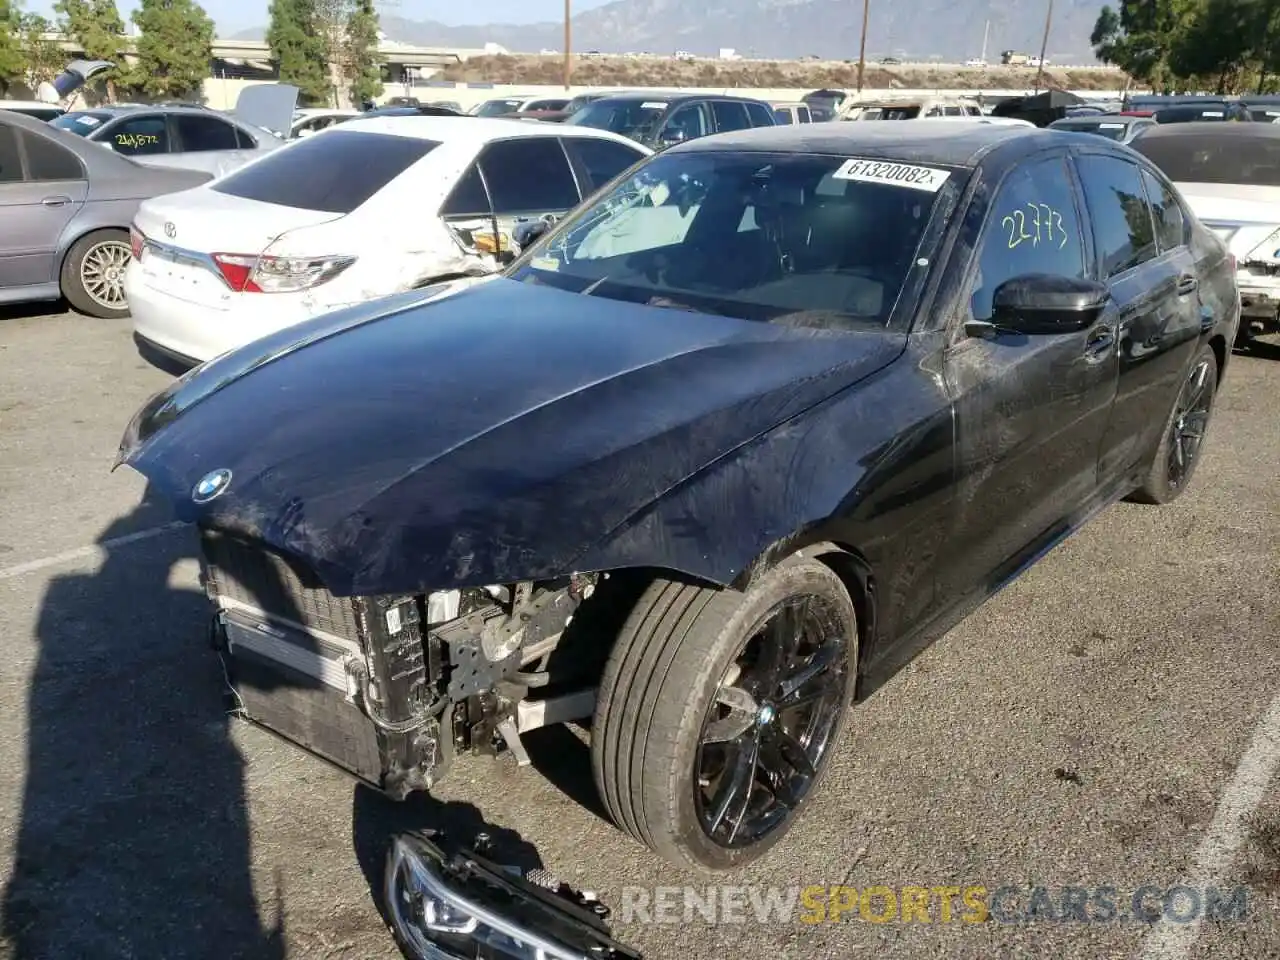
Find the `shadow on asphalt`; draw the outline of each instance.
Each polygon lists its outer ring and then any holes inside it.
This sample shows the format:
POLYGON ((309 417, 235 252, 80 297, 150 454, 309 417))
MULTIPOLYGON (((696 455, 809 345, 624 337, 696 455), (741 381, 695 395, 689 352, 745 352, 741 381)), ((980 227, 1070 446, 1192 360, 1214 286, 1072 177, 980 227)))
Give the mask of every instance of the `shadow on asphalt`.
POLYGON ((25 318, 47 316, 65 313, 72 309, 66 301, 61 299, 54 301, 43 301, 0 305, 0 323, 10 320, 19 320, 25 318))
MULTIPOLYGON (((282 923, 278 915, 263 923, 252 886, 242 756, 229 738, 224 675, 209 642, 210 607, 202 592, 168 586, 174 564, 196 555, 197 544, 190 530, 177 529, 146 541, 110 547, 98 571, 53 575, 43 597, 37 628, 39 651, 29 690, 26 777, 15 862, 0 905, 0 935, 14 960, 62 960, 69 957, 210 958, 284 956, 282 923)), ((138 529, 138 514, 155 510, 142 505, 101 532, 100 543, 138 529)))

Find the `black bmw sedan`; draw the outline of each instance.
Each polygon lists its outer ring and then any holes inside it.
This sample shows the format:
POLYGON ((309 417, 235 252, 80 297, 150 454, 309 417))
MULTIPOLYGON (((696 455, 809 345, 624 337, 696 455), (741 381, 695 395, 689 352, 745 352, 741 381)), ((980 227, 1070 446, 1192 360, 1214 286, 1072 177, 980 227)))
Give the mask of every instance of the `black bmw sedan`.
POLYGON ((200 366, 149 402, 128 427, 119 454, 203 532, 206 587, 216 608, 218 644, 247 715, 396 797, 432 786, 463 754, 508 751, 523 761, 522 733, 546 724, 589 719, 596 785, 616 824, 670 860, 716 871, 743 866, 783 836, 822 778, 853 700, 867 696, 922 647, 1106 506, 1122 498, 1167 504, 1190 484, 1240 316, 1231 258, 1150 162, 1107 139, 990 125, 926 122, 764 128, 695 140, 640 163, 542 236, 498 277, 440 285, 328 314, 200 366))

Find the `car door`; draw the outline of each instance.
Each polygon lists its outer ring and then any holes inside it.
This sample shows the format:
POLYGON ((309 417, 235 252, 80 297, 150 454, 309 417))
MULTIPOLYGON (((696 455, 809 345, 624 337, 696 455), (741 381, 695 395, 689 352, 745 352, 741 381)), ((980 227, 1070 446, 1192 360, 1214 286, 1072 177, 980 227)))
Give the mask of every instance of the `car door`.
POLYGON ((1036 273, 1091 279, 1092 247, 1085 211, 1065 155, 1056 152, 1025 158, 1005 174, 985 208, 973 203, 963 224, 964 248, 976 249, 958 316, 952 318, 941 372, 955 407, 957 490, 953 532, 949 540, 943 595, 962 595, 973 589, 992 589, 1017 571, 1054 532, 1095 496, 1098 479, 1098 455, 1115 396, 1117 383, 1116 315, 1106 310, 1089 330, 1028 336, 1000 331, 989 337, 966 334, 966 322, 993 320, 995 291, 1006 281, 1036 273))
POLYGON ((1104 480, 1118 478, 1151 455, 1201 335, 1201 307, 1195 261, 1189 249, 1189 228, 1172 187, 1135 163, 1115 155, 1083 153, 1075 161, 1091 216, 1099 276, 1107 281, 1119 313, 1119 379, 1116 405, 1103 443, 1100 468, 1104 480))
POLYGON ((442 215, 464 246, 479 254, 508 253, 513 250, 512 231, 516 223, 528 220, 558 219, 580 202, 581 196, 568 158, 558 137, 540 136, 493 141, 482 148, 475 162, 468 167, 443 206, 442 215), (494 237, 495 223, 498 235, 494 237))
POLYGON ((231 123, 218 117, 192 112, 176 112, 169 118, 174 135, 174 151, 165 164, 210 172, 216 176, 229 171, 244 162, 248 154, 242 147, 237 127, 231 123))
POLYGON ((26 130, 0 123, 0 241, 0 290, 55 283, 57 279, 57 253, 62 233, 85 201, 88 187, 86 171, 75 154, 48 138, 26 130))

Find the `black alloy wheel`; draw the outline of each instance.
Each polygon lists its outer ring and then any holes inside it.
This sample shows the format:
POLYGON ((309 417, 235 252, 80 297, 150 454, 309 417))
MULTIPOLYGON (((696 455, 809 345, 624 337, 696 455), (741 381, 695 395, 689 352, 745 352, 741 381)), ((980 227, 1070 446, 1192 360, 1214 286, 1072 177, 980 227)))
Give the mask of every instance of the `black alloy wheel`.
POLYGON ((1206 344, 1196 355, 1179 389, 1142 486, 1127 498, 1133 501, 1151 504, 1165 504, 1174 500, 1186 490, 1202 457, 1203 444, 1210 421, 1218 384, 1218 359, 1213 349, 1206 344))

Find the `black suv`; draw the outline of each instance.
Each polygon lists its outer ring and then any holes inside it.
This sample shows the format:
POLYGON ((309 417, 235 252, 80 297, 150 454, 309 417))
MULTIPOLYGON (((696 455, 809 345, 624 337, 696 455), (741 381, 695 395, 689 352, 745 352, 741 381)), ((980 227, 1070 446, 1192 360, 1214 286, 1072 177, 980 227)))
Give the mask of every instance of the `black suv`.
POLYGON ((566 124, 586 126, 618 133, 653 149, 660 150, 678 143, 713 134, 776 124, 771 107, 763 101, 727 95, 638 91, 614 93, 591 102, 564 120, 566 124))

